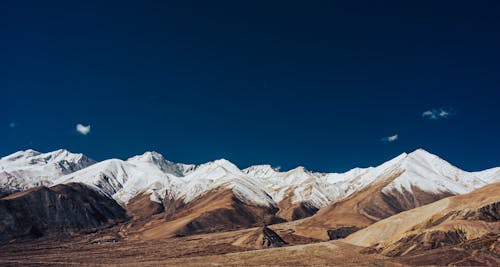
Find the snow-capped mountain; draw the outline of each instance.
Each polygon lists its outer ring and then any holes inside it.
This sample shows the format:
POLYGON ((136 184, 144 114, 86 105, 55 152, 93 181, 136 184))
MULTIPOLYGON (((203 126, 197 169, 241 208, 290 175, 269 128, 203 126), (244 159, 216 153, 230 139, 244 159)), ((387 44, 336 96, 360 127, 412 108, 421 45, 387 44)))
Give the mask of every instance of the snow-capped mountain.
POLYGON ((272 197, 268 194, 265 186, 257 179, 253 179, 249 176, 244 174, 235 164, 223 159, 221 159, 200 165, 194 171, 183 177, 181 177, 172 190, 178 199, 183 199, 186 203, 211 190, 221 187, 232 189, 236 197, 242 201, 249 204, 255 204, 261 206, 274 207, 276 204, 272 197))
POLYGON ((162 172, 171 174, 177 176, 184 176, 188 174, 193 171, 197 166, 193 164, 174 163, 165 159, 162 155, 154 151, 150 151, 140 155, 129 158, 127 161, 136 165, 143 166, 147 166, 157 168, 161 170, 162 172))
POLYGON ((397 177, 383 188, 383 193, 394 189, 403 193, 404 190, 411 193, 413 188, 417 188, 423 191, 434 193, 465 194, 491 183, 500 181, 500 168, 494 168, 479 172, 468 172, 461 170, 442 159, 422 149, 418 149, 410 154, 404 153, 376 167, 362 168, 356 168, 343 173, 317 173, 308 171, 301 166, 287 172, 279 172, 268 165, 262 165, 252 166, 242 171, 248 175, 263 181, 267 190, 276 202, 282 201, 290 193, 292 197, 290 202, 294 203, 307 202, 318 208, 322 208, 330 203, 339 201, 360 190, 372 184, 382 182, 390 178, 397 177))
POLYGON ((106 160, 89 167, 61 177, 54 183, 66 183, 75 182, 87 184, 96 188, 105 194, 115 199, 121 204, 126 205, 130 199, 141 194, 149 194, 152 201, 161 202, 166 193, 167 188, 172 187, 172 178, 176 176, 182 167, 164 160, 158 153, 146 152, 145 154, 131 158, 126 161, 115 159, 106 160))
POLYGON ((302 166, 282 173, 268 165, 257 165, 241 170, 229 161, 222 159, 199 165, 180 164, 167 161, 160 153, 150 152, 124 160, 112 159, 103 161, 92 165, 93 161, 80 154, 74 154, 61 150, 43 154, 32 150, 17 152, 0 160, 3 173, 2 187, 11 186, 15 180, 17 185, 23 185, 23 189, 44 184, 55 184, 77 182, 90 185, 116 200, 124 206, 133 198, 140 195, 150 195, 150 201, 161 203, 165 198, 179 200, 187 203, 213 190, 221 187, 231 189, 236 197, 243 202, 260 206, 275 207, 284 200, 293 204, 306 203, 310 206, 319 209, 332 203, 340 201, 369 186, 384 183, 382 192, 400 191, 411 192, 416 189, 431 193, 464 194, 491 183, 500 181, 500 168, 491 169, 480 172, 466 172, 431 154, 421 148, 409 154, 404 153, 376 167, 356 168, 344 173, 321 173, 308 171, 302 166), (16 180, 12 179, 9 175, 16 175, 16 180))
POLYGON ((316 208, 320 208, 329 204, 332 200, 334 196, 338 195, 334 187, 324 186, 329 185, 324 178, 324 174, 311 172, 302 167, 298 167, 294 169, 284 172, 280 172, 268 165, 260 165, 256 166, 252 166, 243 170, 244 173, 257 180, 261 180, 267 191, 278 204, 286 198, 290 196, 292 204, 303 202, 307 202, 316 208))
POLYGON ((19 191, 38 186, 45 185, 51 185, 55 180, 63 175, 85 168, 96 162, 82 154, 75 154, 63 149, 57 150, 52 152, 44 153, 29 149, 24 151, 19 151, 7 156, 0 158, 0 190, 6 192, 12 192, 19 191))
POLYGON ((63 183, 78 182, 93 186, 107 195, 112 197, 120 203, 125 205, 134 197, 143 194, 149 194, 152 201, 161 203, 165 197, 181 200, 186 203, 211 190, 220 187, 232 189, 236 196, 245 202, 265 206, 275 206, 274 202, 258 182, 254 181, 244 174, 233 164, 226 160, 219 160, 199 165, 200 166, 173 163, 164 159, 161 155, 155 152, 147 152, 142 155, 133 157, 125 161, 114 159, 103 161, 92 166, 59 178, 55 183, 63 183))
POLYGON ((439 193, 444 192, 449 192, 455 194, 465 194, 494 182, 500 181, 500 168, 495 168, 479 172, 466 172, 454 166, 435 155, 431 154, 424 150, 419 149, 407 155, 398 162, 395 167, 404 172, 400 176, 385 187, 382 191, 388 191, 394 189, 400 192, 406 191, 411 193, 413 188, 418 188, 422 191, 439 193))

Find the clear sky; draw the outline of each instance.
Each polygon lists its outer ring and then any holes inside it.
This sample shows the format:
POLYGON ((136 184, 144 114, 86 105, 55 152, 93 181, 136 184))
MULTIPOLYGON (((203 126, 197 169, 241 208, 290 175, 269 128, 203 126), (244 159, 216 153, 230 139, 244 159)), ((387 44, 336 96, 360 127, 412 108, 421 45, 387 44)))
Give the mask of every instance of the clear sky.
POLYGON ((125 158, 151 150, 159 151, 168 159, 179 162, 198 163, 225 157, 240 167, 266 162, 287 169, 300 165, 319 171, 343 171, 358 166, 376 165, 397 155, 421 147, 466 170, 477 170, 500 165, 500 1, 151 1, 13 1, 0 1, 0 156, 28 148, 44 151, 65 148, 74 152, 82 152, 97 160, 114 157, 125 158))

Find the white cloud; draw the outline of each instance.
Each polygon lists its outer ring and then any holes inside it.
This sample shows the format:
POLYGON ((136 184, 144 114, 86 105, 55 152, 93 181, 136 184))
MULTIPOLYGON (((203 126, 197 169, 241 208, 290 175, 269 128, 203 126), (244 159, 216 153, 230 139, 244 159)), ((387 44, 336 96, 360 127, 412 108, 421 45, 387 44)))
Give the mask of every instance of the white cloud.
POLYGON ((445 119, 453 115, 453 109, 449 108, 441 108, 437 109, 432 109, 425 111, 422 113, 422 117, 427 119, 434 120, 441 119, 445 119))
POLYGON ((86 126, 85 126, 81 124, 77 124, 76 127, 76 131, 83 135, 87 135, 90 131, 91 130, 91 126, 90 125, 86 126))
POLYGON ((398 134, 396 134, 394 135, 385 137, 384 136, 381 140, 385 142, 393 142, 397 140, 398 138, 398 134))
POLYGON ((443 110, 442 109, 439 113, 439 117, 443 118, 447 118, 450 114, 450 112, 443 110))
POLYGON ((422 117, 432 119, 437 119, 437 117, 435 113, 436 112, 430 111, 432 110, 428 110, 422 113, 422 117))

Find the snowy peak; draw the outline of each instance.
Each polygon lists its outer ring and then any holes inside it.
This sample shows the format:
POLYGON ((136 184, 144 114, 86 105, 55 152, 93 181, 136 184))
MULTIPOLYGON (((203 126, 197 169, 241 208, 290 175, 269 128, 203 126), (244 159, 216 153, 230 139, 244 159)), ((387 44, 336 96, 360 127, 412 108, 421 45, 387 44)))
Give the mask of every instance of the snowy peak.
POLYGON ((144 153, 144 154, 136 156, 133 157, 128 159, 130 161, 137 161, 151 163, 165 162, 166 161, 163 156, 159 153, 154 151, 148 151, 144 153))
POLYGON ((222 173, 230 174, 234 174, 238 175, 242 174, 241 170, 234 164, 231 162, 225 159, 220 159, 199 165, 194 172, 197 173, 215 173, 224 174, 222 173))
POLYGON ((225 169, 232 172, 241 172, 241 171, 236 165, 229 161, 225 159, 219 159, 209 163, 209 164, 214 165, 216 165, 225 169))
MULTIPOLYGON (((441 158, 422 149, 417 149, 403 158, 400 162, 396 163, 393 168, 400 171, 401 175, 385 187, 383 191, 387 193, 394 189, 401 193, 405 192, 412 192, 414 187, 426 192, 439 193, 464 194, 489 184, 480 178, 481 174, 475 175, 462 170, 454 166, 441 158)), ((490 180, 495 179, 488 176, 490 180)))
POLYGON ((0 168, 9 169, 26 168, 34 165, 43 166, 49 164, 54 164, 59 165, 62 163, 71 163, 74 165, 80 165, 78 166, 72 166, 76 168, 81 167, 86 167, 96 162, 80 153, 79 154, 73 153, 63 149, 45 153, 41 153, 37 151, 29 149, 29 150, 22 151, 16 152, 0 159, 0 168))
POLYGON ((111 159, 100 162, 89 167, 59 178, 55 184, 64 183, 73 183, 71 182, 83 183, 93 187, 105 194, 113 198, 122 204, 127 204, 129 200, 138 195, 143 194, 150 194, 152 201, 160 202, 165 194, 164 190, 168 187, 172 177, 162 171, 154 165, 136 165, 130 162, 117 159, 111 159))
POLYGON ((258 179, 254 179, 244 173, 235 165, 229 161, 224 159, 220 159, 197 166, 195 170, 185 176, 180 178, 176 184, 173 191, 175 192, 177 198, 182 200, 187 203, 200 196, 217 188, 224 188, 231 189, 237 198, 245 203, 268 207, 275 207, 276 204, 272 198, 267 192, 265 186, 258 179))
MULTIPOLYGON (((408 154, 409 155, 419 156, 424 157, 437 157, 437 156, 433 154, 422 148, 418 148, 408 154)), ((404 154, 406 154, 405 152, 404 154)))
POLYGON ((0 183, 2 191, 13 192, 43 185, 48 185, 52 184, 54 180, 61 176, 88 167, 96 162, 82 154, 75 154, 63 149, 58 150, 46 153, 42 153, 34 150, 28 150, 16 152, 0 159, 0 183))
POLYGON ((436 155, 430 153, 422 149, 418 149, 408 154, 405 158, 405 165, 409 166, 416 165, 427 166, 428 168, 432 168, 439 169, 451 167, 456 168, 446 161, 442 159, 436 155))
POLYGON ((15 161, 20 159, 24 159, 30 157, 31 157, 42 154, 40 152, 30 149, 22 151, 20 151, 16 152, 4 157, 0 158, 1 161, 15 161))
POLYGON ((302 166, 300 166, 285 172, 287 175, 302 176, 309 176, 313 174, 312 172, 308 170, 304 167, 302 166))
POLYGON ((127 162, 129 162, 138 165, 147 165, 154 166, 158 168, 165 173, 172 174, 176 176, 184 176, 188 173, 192 171, 197 166, 186 164, 174 163, 165 159, 162 154, 154 151, 148 151, 141 155, 135 156, 128 159, 127 162))
POLYGON ((242 172, 252 177, 257 177, 268 178, 277 175, 280 171, 270 165, 263 164, 265 165, 254 165, 242 170, 242 172))

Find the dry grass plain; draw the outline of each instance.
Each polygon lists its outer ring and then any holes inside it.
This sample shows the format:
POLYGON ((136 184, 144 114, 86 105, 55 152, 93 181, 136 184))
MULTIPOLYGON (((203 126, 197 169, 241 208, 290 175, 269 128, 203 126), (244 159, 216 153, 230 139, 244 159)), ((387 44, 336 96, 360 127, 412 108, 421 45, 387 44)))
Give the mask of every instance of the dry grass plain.
POLYGON ((126 266, 264 266, 366 266, 401 266, 394 259, 375 254, 360 254, 361 248, 338 241, 325 242, 256 250, 252 248, 232 245, 238 238, 259 228, 252 228, 238 231, 153 240, 135 239, 127 239, 114 242, 95 243, 96 239, 103 239, 103 233, 74 237, 70 239, 52 238, 46 238, 34 241, 17 242, 0 247, 0 266, 69 266, 73 265, 88 266, 111 266, 115 265, 126 266))

